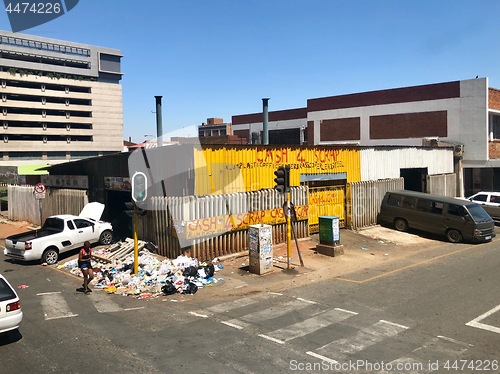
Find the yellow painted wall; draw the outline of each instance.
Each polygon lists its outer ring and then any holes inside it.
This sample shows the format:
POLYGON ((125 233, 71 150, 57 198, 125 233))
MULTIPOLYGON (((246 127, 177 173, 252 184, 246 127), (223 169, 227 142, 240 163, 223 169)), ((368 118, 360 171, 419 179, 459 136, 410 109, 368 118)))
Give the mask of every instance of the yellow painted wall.
POLYGON ((204 149, 194 149, 195 180, 195 195, 217 194, 252 191, 274 187, 274 172, 279 165, 290 165, 290 185, 295 186, 300 185, 300 174, 347 173, 347 183, 360 181, 360 151, 356 149, 327 147, 307 147, 291 146, 287 147, 265 146, 204 146, 204 149))

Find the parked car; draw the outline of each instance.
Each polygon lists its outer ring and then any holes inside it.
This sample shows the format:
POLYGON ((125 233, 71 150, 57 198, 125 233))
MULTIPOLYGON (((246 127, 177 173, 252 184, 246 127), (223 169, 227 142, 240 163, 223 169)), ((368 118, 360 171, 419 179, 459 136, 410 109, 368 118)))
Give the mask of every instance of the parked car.
POLYGON ((28 261, 39 260, 50 265, 58 262, 59 254, 82 246, 85 241, 92 243, 100 242, 102 244, 107 244, 111 243, 113 236, 113 229, 111 223, 100 221, 105 205, 97 202, 93 202, 86 205, 81 212, 79 216, 69 215, 58 215, 47 218, 41 229, 27 232, 10 236, 5 239, 5 247, 4 252, 5 256, 11 258, 23 261, 28 261))
POLYGON ((445 236, 449 242, 456 243, 465 240, 476 242, 485 242, 490 241, 495 237, 493 220, 481 206, 475 203, 462 199, 433 195, 425 193, 403 190, 405 191, 389 191, 385 194, 378 219, 380 223, 392 224, 398 231, 405 231, 410 228, 445 236))
POLYGON ((467 198, 469 200, 478 204, 482 206, 485 211, 496 221, 500 221, 500 192, 480 192, 467 198))
POLYGON ((0 334, 1 334, 18 329, 23 317, 20 300, 14 289, 3 276, 4 275, 0 274, 0 334))

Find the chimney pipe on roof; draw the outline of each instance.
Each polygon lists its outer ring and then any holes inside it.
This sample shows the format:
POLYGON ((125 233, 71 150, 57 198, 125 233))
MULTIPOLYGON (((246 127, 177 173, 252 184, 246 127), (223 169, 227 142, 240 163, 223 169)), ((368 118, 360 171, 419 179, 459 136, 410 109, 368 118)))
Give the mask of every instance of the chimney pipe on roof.
POLYGON ((263 103, 263 142, 264 146, 269 144, 269 140, 268 121, 268 104, 269 98, 264 98, 262 99, 263 103))
POLYGON ((162 134, 162 96, 155 96, 156 102, 156 114, 157 134, 157 147, 159 147, 163 145, 162 134))

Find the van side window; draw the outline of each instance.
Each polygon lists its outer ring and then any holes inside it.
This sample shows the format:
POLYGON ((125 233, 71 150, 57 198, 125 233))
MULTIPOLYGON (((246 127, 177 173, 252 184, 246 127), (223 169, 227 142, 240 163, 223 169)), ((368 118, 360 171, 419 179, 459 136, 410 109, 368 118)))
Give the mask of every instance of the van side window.
POLYGON ((457 205, 452 204, 448 205, 448 214, 462 217, 466 215, 465 211, 463 207, 458 205, 457 205))
POLYGON ((415 197, 404 196, 403 202, 402 206, 406 208, 413 209, 415 209, 416 204, 417 200, 415 197))
POLYGON ((387 204, 387 205, 392 206, 401 206, 401 205, 403 198, 401 195, 392 194, 388 197, 387 204))
POLYGON ((417 204, 416 210, 435 214, 441 214, 443 209, 443 203, 430 200, 426 199, 419 199, 418 203, 417 204))

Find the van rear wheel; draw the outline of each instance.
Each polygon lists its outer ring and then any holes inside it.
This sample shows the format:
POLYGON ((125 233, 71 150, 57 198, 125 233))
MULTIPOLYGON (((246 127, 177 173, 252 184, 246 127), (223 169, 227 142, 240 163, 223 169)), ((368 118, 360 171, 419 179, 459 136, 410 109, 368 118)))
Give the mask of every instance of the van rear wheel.
POLYGON ((463 239, 461 232, 455 229, 451 229, 447 231, 446 236, 447 240, 452 243, 458 243, 462 241, 463 239))
POLYGON ((407 221, 401 218, 396 218, 394 222, 394 225, 397 230, 402 232, 407 231, 408 227, 408 225, 407 221))

